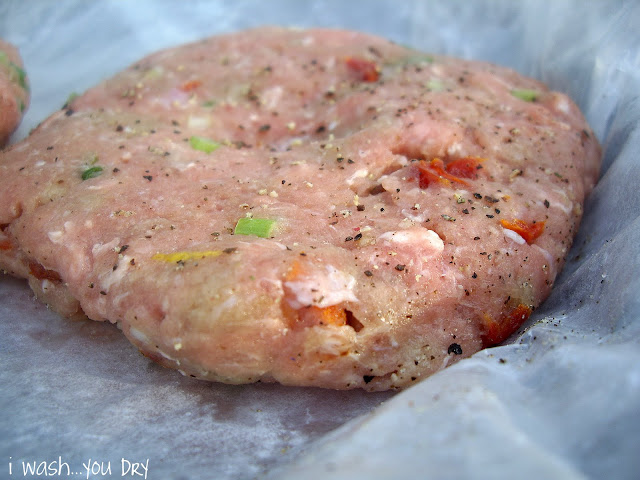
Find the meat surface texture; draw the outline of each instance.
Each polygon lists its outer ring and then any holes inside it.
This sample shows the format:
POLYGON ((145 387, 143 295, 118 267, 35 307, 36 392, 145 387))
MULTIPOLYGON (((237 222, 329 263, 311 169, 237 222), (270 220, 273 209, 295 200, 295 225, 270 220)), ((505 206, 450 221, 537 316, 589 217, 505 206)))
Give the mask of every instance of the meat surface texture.
POLYGON ((80 96, 42 123, 28 138, 0 153, 0 266, 10 274, 26 278, 38 297, 64 316, 114 322, 147 357, 190 376, 229 383, 266 382, 344 389, 382 390, 402 388, 513 334, 550 292, 581 219, 583 200, 598 179, 600 145, 576 106, 567 96, 503 67, 418 52, 374 36, 339 30, 298 30, 273 27, 238 32, 155 53, 80 96))
POLYGON ((21 121, 23 114, 29 103, 29 86, 25 70, 24 72, 22 61, 18 51, 14 46, 0 39, 0 148, 6 143, 21 121))

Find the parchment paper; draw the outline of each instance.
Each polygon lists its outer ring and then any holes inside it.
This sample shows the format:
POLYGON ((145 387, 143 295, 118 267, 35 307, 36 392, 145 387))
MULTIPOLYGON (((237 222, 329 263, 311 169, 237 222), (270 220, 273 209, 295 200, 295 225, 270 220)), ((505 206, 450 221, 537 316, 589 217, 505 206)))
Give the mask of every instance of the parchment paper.
POLYGON ((529 328, 502 346, 481 352, 399 394, 330 391, 265 385, 231 386, 194 381, 159 367, 141 356, 112 325, 64 320, 35 301, 25 282, 0 276, 0 478, 20 478, 283 479, 510 478, 529 479, 640 478, 640 198, 640 35, 640 5, 632 1, 509 0, 447 1, 295 1, 55 1, 4 0, 0 5, 0 36, 20 46, 31 81, 33 102, 13 142, 62 105, 71 92, 81 92, 154 50, 222 32, 264 24, 344 27, 372 32, 424 50, 492 61, 541 79, 577 100, 606 150, 601 180, 586 205, 584 222, 565 269, 550 299, 530 318, 529 328), (26 464, 40 469, 40 476, 24 472, 26 464))

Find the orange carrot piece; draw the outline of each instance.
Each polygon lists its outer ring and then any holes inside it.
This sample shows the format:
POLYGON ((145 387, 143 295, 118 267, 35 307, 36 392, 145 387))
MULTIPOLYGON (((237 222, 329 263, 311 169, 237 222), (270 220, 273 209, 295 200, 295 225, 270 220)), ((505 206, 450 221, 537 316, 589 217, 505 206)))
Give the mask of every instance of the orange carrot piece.
POLYGON ((326 307, 311 307, 311 309, 318 318, 318 323, 320 324, 341 326, 346 324, 346 314, 345 309, 337 305, 333 305, 326 307))

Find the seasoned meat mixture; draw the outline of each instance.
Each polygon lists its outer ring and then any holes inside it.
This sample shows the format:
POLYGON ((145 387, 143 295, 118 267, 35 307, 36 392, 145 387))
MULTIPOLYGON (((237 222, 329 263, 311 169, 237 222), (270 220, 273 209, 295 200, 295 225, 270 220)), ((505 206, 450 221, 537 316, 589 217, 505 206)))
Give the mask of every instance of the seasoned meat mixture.
POLYGON ((28 138, 0 154, 0 266, 12 275, 26 278, 38 297, 63 315, 116 323, 132 343, 150 358, 193 377, 230 383, 267 382, 344 389, 380 390, 405 387, 459 360, 509 337, 548 295, 563 264, 580 221, 584 198, 597 180, 601 148, 581 113, 568 97, 511 70, 486 63, 425 54, 370 35, 348 31, 262 28, 214 37, 154 54, 83 94, 41 124, 28 138))
POLYGON ((4 145, 20 123, 23 114, 29 103, 29 85, 18 50, 12 45, 0 39, 0 148, 4 145))

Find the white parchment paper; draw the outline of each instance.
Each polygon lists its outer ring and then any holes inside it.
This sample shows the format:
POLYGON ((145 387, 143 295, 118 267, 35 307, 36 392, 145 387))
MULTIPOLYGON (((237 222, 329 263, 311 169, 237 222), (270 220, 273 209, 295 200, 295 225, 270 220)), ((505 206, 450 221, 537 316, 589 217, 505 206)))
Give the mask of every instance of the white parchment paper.
POLYGON ((531 318, 529 328, 502 346, 481 352, 399 394, 330 391, 265 385, 231 386, 194 381, 145 360, 111 325, 63 320, 35 301, 25 282, 0 276, 0 478, 110 478, 193 479, 285 479, 508 478, 531 479, 640 478, 640 33, 640 4, 633 1, 509 0, 445 1, 412 0, 312 1, 283 0, 205 1, 42 1, 4 0, 0 4, 0 36, 20 46, 31 81, 33 101, 14 142, 63 104, 71 92, 81 92, 152 51, 214 34, 264 24, 345 27, 375 33, 421 49, 504 64, 549 83, 555 89, 567 92, 582 108, 604 147, 602 178, 586 205, 584 223, 553 295, 531 318), (42 468, 44 461, 47 475, 24 474, 26 464, 42 468))

